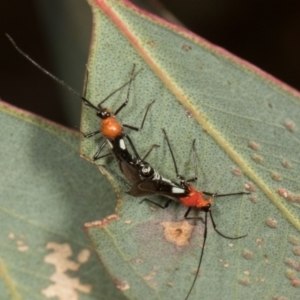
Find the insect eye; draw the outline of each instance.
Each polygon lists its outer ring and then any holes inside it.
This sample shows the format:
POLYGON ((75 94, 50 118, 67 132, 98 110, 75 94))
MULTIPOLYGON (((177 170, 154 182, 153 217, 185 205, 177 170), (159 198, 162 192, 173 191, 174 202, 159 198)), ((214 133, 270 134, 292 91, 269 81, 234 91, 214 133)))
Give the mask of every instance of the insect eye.
POLYGON ((111 113, 110 112, 106 110, 101 110, 103 111, 99 111, 97 112, 97 116, 101 118, 101 119, 105 119, 110 117, 111 115, 111 113))

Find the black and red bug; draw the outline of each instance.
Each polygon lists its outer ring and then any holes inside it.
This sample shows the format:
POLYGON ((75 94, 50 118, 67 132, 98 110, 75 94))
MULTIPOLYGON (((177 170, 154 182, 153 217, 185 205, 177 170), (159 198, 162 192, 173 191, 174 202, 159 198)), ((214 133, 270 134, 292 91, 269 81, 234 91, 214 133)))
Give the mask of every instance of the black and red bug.
MULTIPOLYGON (((220 197, 240 195, 251 194, 248 192, 239 192, 223 194, 213 193, 198 190, 189 183, 194 182, 198 180, 196 158, 194 163, 195 169, 195 176, 188 180, 183 176, 179 174, 177 165, 169 139, 165 130, 163 130, 170 152, 175 170, 176 176, 179 180, 178 183, 163 177, 153 167, 152 170, 154 175, 149 178, 144 179, 131 185, 126 184, 129 189, 128 194, 135 197, 143 197, 151 195, 160 195, 169 198, 164 205, 145 198, 140 202, 147 201, 163 209, 167 208, 172 201, 178 202, 182 205, 187 207, 187 210, 183 217, 188 220, 203 220, 201 217, 189 217, 191 210, 194 209, 204 211, 205 215, 204 219, 204 233, 201 251, 196 273, 192 284, 185 299, 186 300, 188 299, 196 282, 200 269, 207 237, 207 220, 209 215, 214 229, 219 235, 227 239, 233 240, 242 238, 247 236, 243 235, 238 237, 230 237, 222 233, 218 230, 213 217, 211 209, 211 206, 215 198, 220 197)), ((193 142, 193 148, 194 154, 196 153, 195 146, 195 139, 193 142)))
POLYGON ((84 137, 89 138, 101 133, 106 139, 101 145, 93 157, 93 161, 94 161, 112 154, 116 157, 120 168, 125 177, 132 183, 134 183, 142 179, 151 177, 153 172, 152 167, 144 160, 150 153, 153 148, 159 146, 154 144, 143 158, 140 157, 129 136, 124 131, 124 127, 137 131, 142 129, 148 113, 149 109, 154 102, 154 100, 148 104, 140 127, 137 127, 125 124, 121 124, 116 118, 119 112, 128 104, 131 85, 135 78, 141 70, 135 72, 135 63, 133 66, 131 73, 130 79, 107 96, 97 105, 95 105, 64 82, 43 68, 18 47, 12 38, 7 34, 8 38, 19 53, 44 73, 79 97, 85 105, 95 110, 96 111, 96 115, 100 120, 100 128, 93 132, 87 134, 83 133, 84 137), (103 107, 103 103, 105 102, 117 92, 128 85, 126 99, 114 113, 107 108, 103 107), (125 141, 125 136, 132 148, 135 156, 132 156, 127 149, 125 141), (112 151, 104 155, 100 155, 102 151, 108 143, 112 151))

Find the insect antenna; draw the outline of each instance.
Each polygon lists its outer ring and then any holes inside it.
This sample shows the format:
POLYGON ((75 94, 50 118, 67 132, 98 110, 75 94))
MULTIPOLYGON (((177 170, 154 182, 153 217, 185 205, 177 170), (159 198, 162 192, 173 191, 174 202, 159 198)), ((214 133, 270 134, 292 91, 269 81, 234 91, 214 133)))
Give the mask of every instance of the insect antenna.
MULTIPOLYGON (((136 76, 142 69, 141 69, 137 72, 131 76, 130 80, 129 80, 106 97, 100 102, 98 107, 94 105, 87 99, 62 80, 59 79, 51 73, 45 69, 30 57, 29 55, 19 48, 15 41, 13 40, 11 36, 6 33, 6 35, 9 40, 17 51, 25 58, 45 74, 51 78, 59 84, 65 87, 66 88, 81 99, 85 105, 92 108, 97 111, 99 111, 99 107, 101 110, 101 104, 111 97, 111 96, 124 87, 132 82, 136 76)), ((134 71, 135 66, 135 64, 133 69, 134 71)))
MULTIPOLYGON (((194 279, 187 295, 185 298, 185 300, 187 300, 189 297, 193 289, 200 271, 200 269, 204 252, 207 236, 207 215, 208 211, 206 208, 205 212, 204 227, 204 235, 203 239, 202 248, 201 252, 200 257, 194 279)), ((185 219, 195 219, 193 218, 188 218, 188 215, 192 208, 193 207, 189 207, 187 211, 184 216, 185 219)))

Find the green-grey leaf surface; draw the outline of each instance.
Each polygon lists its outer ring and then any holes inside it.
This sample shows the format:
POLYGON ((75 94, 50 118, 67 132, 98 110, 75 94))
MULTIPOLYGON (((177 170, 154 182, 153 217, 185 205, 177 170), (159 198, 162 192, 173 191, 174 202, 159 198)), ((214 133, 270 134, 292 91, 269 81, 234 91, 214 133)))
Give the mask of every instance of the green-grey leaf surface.
POLYGON ((64 300, 81 299, 125 299, 114 287, 106 272, 99 264, 83 231, 83 224, 89 220, 100 219, 113 212, 116 197, 106 178, 100 174, 95 167, 79 157, 78 146, 79 139, 77 134, 64 128, 0 102, 0 149, 1 153, 0 166, 1 172, 0 183, 0 299, 60 299, 64 300), (77 257, 81 254, 81 260, 77 257))
MULTIPOLYGON (((216 234, 209 220, 207 242, 200 274, 190 299, 299 299, 300 230, 300 176, 299 131, 300 109, 299 94, 261 71, 190 33, 144 13, 133 7, 127 1, 107 0, 91 0, 94 16, 94 32, 89 64, 88 98, 95 104, 128 80, 134 62, 142 70, 133 83, 129 104, 118 116, 122 123, 138 126, 141 121, 145 107, 152 99, 157 100, 150 111, 143 132, 129 132, 142 157, 153 143, 162 145, 147 160, 166 177, 175 180, 174 167, 160 128, 167 130, 181 174, 189 178, 194 175, 191 154, 192 139, 196 139, 197 154, 199 159, 197 188, 208 192, 229 193, 247 190, 252 191, 251 195, 216 199, 212 208, 214 218, 219 230, 231 237, 249 234, 245 238, 238 240, 227 240, 216 234)), ((200 221, 194 228, 190 239, 186 238, 184 231, 189 226, 175 223, 182 221, 186 209, 174 203, 167 210, 153 209, 148 203, 138 204, 139 200, 125 195, 125 188, 116 180, 122 199, 118 208, 119 218, 109 219, 99 225, 87 225, 87 231, 102 261, 130 299, 184 299, 190 287, 199 258, 203 239, 203 225, 200 221), (167 240, 164 228, 170 228, 172 224, 179 227, 173 243, 167 240), (186 246, 178 245, 185 238, 189 242, 186 246)), ((99 120, 92 109, 84 107, 81 127, 84 132, 94 132, 99 127, 99 120)), ((100 145, 101 137, 83 140, 81 150, 84 157, 91 158, 100 145)), ((126 97, 126 89, 114 95, 106 104, 115 111, 126 97)), ((99 163, 106 163, 117 171, 116 163, 111 159, 99 163)), ((152 197, 153 201, 164 203, 164 198, 152 197)))

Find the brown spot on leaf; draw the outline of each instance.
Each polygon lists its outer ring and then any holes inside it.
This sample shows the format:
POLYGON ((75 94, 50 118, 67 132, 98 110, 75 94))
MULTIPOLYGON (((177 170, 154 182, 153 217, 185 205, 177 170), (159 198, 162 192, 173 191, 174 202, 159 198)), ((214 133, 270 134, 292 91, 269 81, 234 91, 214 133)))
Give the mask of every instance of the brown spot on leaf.
POLYGON ((251 283, 249 278, 248 278, 242 278, 237 281, 242 285, 247 286, 249 286, 251 283))
POLYGON ((296 256, 300 256, 300 247, 299 246, 295 246, 294 248, 293 246, 293 252, 296 256))
POLYGON ((289 269, 285 271, 285 275, 288 279, 292 280, 292 279, 296 278, 296 273, 292 270, 289 269))
POLYGON ((117 279, 112 280, 114 281, 116 288, 122 291, 126 291, 126 290, 130 289, 130 286, 128 282, 126 281, 119 280, 117 279))
POLYGON ((164 222, 160 223, 164 228, 164 234, 167 241, 181 247, 188 246, 189 244, 189 240, 191 236, 192 232, 195 227, 194 225, 190 225, 188 221, 184 220, 185 221, 177 222, 164 222))
POLYGON ((279 173, 275 172, 271 174, 272 179, 276 181, 281 181, 282 179, 281 175, 279 173))
POLYGON ((277 191, 280 196, 284 198, 288 201, 300 203, 300 194, 296 194, 291 192, 286 189, 281 187, 282 188, 277 188, 277 191))
POLYGON ((289 240, 291 244, 295 245, 299 245, 300 241, 299 243, 299 238, 295 236, 290 236, 289 240))
POLYGON ((242 254, 245 259, 249 260, 253 259, 253 253, 252 252, 248 250, 244 250, 242 254))
POLYGON ((291 168, 291 166, 292 166, 290 162, 286 160, 282 160, 281 162, 283 167, 287 168, 291 168))
POLYGON ((192 48, 190 45, 184 44, 183 43, 182 49, 185 51, 190 51, 192 48))
POLYGON ((255 151, 260 149, 260 145, 257 143, 253 141, 250 141, 248 145, 252 150, 256 150, 255 151))
POLYGON ((245 183, 244 185, 245 189, 246 189, 252 192, 256 190, 254 184, 250 182, 249 183, 245 183))
POLYGON ((256 203, 257 203, 257 196, 253 195, 249 195, 251 196, 249 198, 251 202, 256 203))
POLYGON ((148 45, 152 47, 153 48, 154 48, 158 45, 153 41, 148 41, 148 45))
POLYGON ((262 156, 256 154, 252 156, 252 158, 255 162, 260 163, 262 163, 264 159, 263 158, 262 156))
POLYGON ((85 223, 84 227, 85 229, 93 227, 105 227, 111 222, 118 219, 119 218, 116 214, 112 214, 114 215, 111 215, 107 217, 102 220, 99 220, 92 222, 85 223))
POLYGON ((233 168, 232 170, 232 174, 236 176, 241 176, 242 173, 241 172, 238 168, 233 168))
POLYGON ((297 278, 295 278, 291 280, 291 283, 293 287, 300 287, 300 280, 297 278))
POLYGON ((268 218, 266 221, 266 224, 271 228, 276 228, 277 226, 277 221, 276 220, 272 218, 268 218))
POLYGON ((294 122, 290 121, 286 121, 285 120, 284 125, 286 128, 287 129, 291 132, 294 132, 296 127, 296 124, 294 122))

